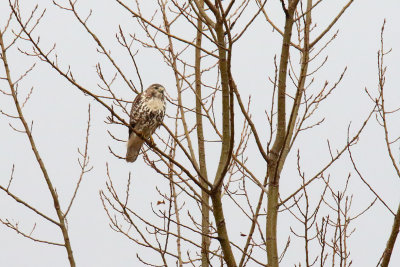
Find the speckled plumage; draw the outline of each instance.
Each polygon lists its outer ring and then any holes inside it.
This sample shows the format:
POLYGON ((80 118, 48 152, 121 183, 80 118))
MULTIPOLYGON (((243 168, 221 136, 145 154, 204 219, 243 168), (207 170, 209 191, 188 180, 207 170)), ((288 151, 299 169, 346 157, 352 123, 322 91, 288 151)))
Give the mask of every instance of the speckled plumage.
POLYGON ((126 158, 126 162, 133 162, 136 160, 144 141, 143 139, 138 136, 135 132, 140 133, 144 138, 148 139, 162 123, 165 113, 165 104, 164 87, 159 84, 153 84, 141 94, 138 94, 133 102, 130 117, 130 124, 134 131, 129 128, 129 137, 126 158))

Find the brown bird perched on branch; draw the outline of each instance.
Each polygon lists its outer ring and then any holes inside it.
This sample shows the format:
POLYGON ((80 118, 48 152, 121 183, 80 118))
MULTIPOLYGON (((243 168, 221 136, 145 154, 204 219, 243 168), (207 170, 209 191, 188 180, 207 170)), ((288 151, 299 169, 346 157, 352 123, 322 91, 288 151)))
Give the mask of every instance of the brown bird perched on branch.
POLYGON ((164 91, 165 93, 165 88, 159 84, 153 84, 144 91, 144 92, 137 95, 132 104, 132 107, 130 115, 130 126, 133 128, 129 128, 129 137, 127 146, 126 161, 129 162, 133 162, 136 160, 144 141, 142 137, 148 140, 152 138, 150 137, 161 124, 164 118, 166 105, 164 91), (138 134, 142 136, 141 138, 138 134))

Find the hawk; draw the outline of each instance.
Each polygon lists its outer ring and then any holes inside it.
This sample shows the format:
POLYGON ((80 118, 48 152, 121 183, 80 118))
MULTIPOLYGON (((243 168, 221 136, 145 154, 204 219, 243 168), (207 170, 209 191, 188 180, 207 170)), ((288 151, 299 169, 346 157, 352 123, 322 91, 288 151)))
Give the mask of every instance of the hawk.
POLYGON ((165 89, 161 84, 153 84, 142 93, 137 95, 132 104, 132 107, 130 115, 130 126, 135 130, 133 131, 129 127, 129 137, 127 145, 126 162, 133 162, 136 160, 144 141, 137 133, 146 139, 150 139, 152 135, 161 124, 164 118, 166 105, 164 93, 165 89))

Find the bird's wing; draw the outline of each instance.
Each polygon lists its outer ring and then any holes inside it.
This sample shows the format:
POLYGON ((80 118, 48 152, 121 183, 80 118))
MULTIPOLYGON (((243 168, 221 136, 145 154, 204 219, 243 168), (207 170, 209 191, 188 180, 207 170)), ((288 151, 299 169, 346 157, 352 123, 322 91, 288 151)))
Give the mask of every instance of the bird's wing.
MULTIPOLYGON (((134 128, 137 122, 138 118, 138 112, 142 103, 142 92, 135 97, 135 98, 132 104, 132 106, 130 116, 130 125, 133 129, 134 128)), ((131 127, 130 129, 129 127, 129 136, 131 135, 132 131, 131 127)))

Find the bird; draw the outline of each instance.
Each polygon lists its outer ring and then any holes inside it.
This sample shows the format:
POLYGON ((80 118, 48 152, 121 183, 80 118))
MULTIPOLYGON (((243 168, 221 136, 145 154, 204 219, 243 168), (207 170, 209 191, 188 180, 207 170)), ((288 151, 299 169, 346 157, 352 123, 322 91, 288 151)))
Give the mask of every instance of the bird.
POLYGON ((143 92, 137 95, 132 104, 130 115, 130 120, 129 135, 127 145, 126 162, 134 162, 137 158, 144 142, 144 138, 152 142, 151 136, 162 123, 165 115, 166 105, 165 90, 164 86, 157 84, 152 84, 143 92), (138 134, 142 136, 141 138, 138 134))

